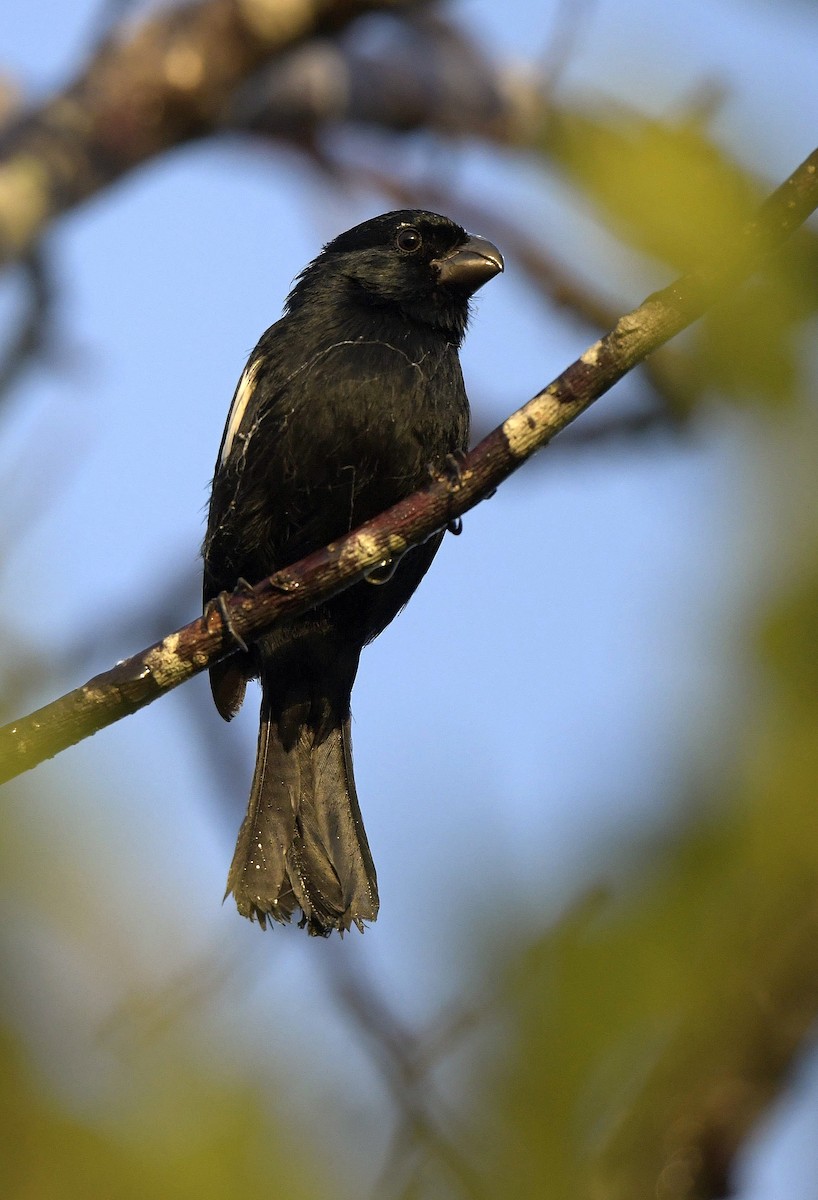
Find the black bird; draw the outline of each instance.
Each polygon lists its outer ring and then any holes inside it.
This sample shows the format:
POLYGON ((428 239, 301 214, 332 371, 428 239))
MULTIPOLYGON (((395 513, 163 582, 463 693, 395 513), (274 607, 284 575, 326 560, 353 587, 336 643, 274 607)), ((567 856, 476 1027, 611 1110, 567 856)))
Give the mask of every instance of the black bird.
MULTIPOLYGON (((204 549, 204 603, 248 581, 252 584, 341 536, 420 487, 467 447, 469 412, 458 356, 469 313, 469 296, 504 267, 497 247, 436 213, 403 209, 368 220, 335 238, 301 274, 287 300, 284 317, 264 333, 250 357, 233 398, 216 465, 204 549)), ((240 707, 248 678, 260 677, 262 692, 258 753, 247 814, 241 827, 227 885, 241 913, 265 926, 268 917, 287 922, 299 907, 310 934, 325 935, 377 918, 377 882, 354 785, 350 739, 350 696, 362 648, 385 628, 412 595, 440 545, 443 532, 405 554, 388 580, 363 581, 294 620, 276 627, 250 647, 210 669, 211 688, 218 711, 228 721, 240 707)))

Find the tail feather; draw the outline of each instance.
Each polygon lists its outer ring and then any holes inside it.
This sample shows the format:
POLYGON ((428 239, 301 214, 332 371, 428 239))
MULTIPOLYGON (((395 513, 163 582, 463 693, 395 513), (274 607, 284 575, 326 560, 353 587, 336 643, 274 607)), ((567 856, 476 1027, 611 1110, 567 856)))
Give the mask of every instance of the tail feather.
POLYGON ((308 787, 303 788, 296 823, 296 834, 290 856, 292 867, 290 878, 302 909, 306 913, 305 901, 319 920, 329 928, 349 929, 353 922, 360 928, 363 920, 375 920, 378 905, 376 877, 360 812, 352 771, 348 717, 342 727, 333 730, 320 745, 313 745, 311 731, 303 729, 300 743, 311 774, 308 787))
POLYGON ((325 936, 335 930, 344 931, 376 919, 378 908, 376 876, 360 812, 352 771, 349 717, 339 726, 319 734, 304 723, 295 738, 283 733, 263 697, 257 760, 247 814, 242 825, 228 878, 226 894, 233 893, 239 912, 265 927, 267 918, 288 922, 299 907, 310 934, 325 936))

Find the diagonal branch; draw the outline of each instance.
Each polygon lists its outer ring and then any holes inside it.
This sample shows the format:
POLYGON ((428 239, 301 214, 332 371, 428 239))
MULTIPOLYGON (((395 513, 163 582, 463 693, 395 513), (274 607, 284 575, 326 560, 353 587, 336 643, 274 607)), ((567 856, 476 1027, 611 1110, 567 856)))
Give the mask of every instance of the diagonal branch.
MULTIPOLYGON (((346 537, 266 579, 252 589, 224 598, 233 631, 250 642, 276 621, 295 616, 365 577, 369 571, 396 559, 493 493, 498 485, 650 353, 688 325, 744 278, 818 207, 818 149, 770 197, 722 255, 719 263, 685 275, 618 320, 614 328, 469 453, 457 478, 439 478, 346 537)), ((149 703, 231 653, 235 647, 221 614, 215 608, 166 638, 36 712, 0 729, 0 783, 149 703)))

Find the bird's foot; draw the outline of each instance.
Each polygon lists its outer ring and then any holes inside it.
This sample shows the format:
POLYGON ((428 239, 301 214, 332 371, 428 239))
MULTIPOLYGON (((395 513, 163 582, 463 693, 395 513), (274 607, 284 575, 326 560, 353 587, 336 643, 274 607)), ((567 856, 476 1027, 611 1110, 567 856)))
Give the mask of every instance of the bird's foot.
MULTIPOLYGON (((430 465, 428 469, 431 477, 436 480, 441 479, 447 483, 451 491, 455 491, 462 485, 463 477, 463 470, 467 457, 466 451, 458 450, 445 455, 442 470, 439 471, 430 465)), ((446 529, 455 536, 459 536, 463 529, 462 520, 459 516, 451 519, 447 522, 446 529)))
MULTIPOLYGON (((227 603, 227 598, 231 593, 223 591, 209 601, 205 607, 205 614, 206 618, 215 608, 220 616, 223 630, 227 633, 239 649, 247 653, 249 649, 248 645, 235 628, 227 603)), ((236 592, 252 591, 252 585, 240 577, 237 581, 236 592)))
POLYGON ((463 475, 463 468, 467 459, 467 455, 465 451, 461 450, 457 450, 445 456, 442 474, 444 479, 449 483, 450 487, 454 490, 458 488, 462 485, 463 475))

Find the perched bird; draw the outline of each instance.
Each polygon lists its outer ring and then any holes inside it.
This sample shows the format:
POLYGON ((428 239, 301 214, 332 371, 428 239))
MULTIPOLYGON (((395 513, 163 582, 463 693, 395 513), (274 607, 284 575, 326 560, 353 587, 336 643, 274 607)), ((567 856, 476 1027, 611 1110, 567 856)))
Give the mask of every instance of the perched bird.
MULTIPOLYGON (((203 555, 205 604, 247 581, 252 584, 336 539, 419 488, 467 446, 469 410, 457 353, 467 326, 470 295, 504 268, 498 248, 439 214, 404 209, 369 220, 336 237, 300 275, 286 302, 285 315, 261 336, 238 383, 226 423, 214 476, 203 555)), ((243 916, 288 921, 298 907, 310 934, 325 935, 375 920, 378 909, 377 881, 354 785, 350 739, 350 697, 362 648, 385 628, 411 596, 440 546, 442 532, 406 553, 389 577, 363 581, 258 639, 254 644, 210 669, 211 688, 218 711, 228 721, 241 705, 247 680, 259 676, 262 690, 258 751, 247 814, 241 827, 227 883, 243 916)))

